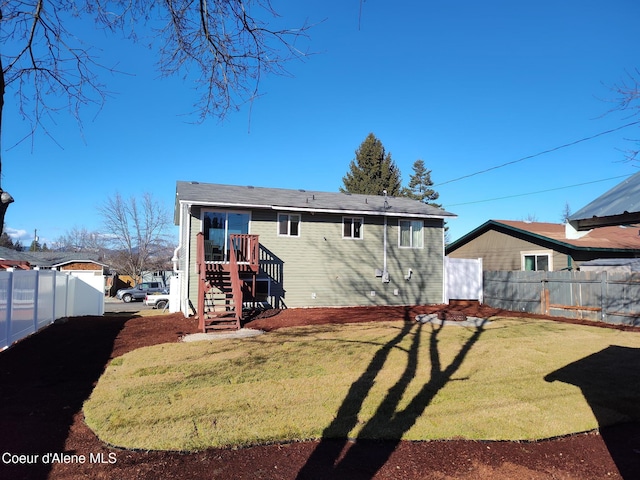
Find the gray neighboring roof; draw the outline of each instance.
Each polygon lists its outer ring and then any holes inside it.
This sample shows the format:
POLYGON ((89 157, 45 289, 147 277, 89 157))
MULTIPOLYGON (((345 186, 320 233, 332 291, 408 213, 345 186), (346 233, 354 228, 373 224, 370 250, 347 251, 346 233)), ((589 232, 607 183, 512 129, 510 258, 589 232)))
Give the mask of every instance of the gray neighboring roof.
POLYGON ((570 216, 569 221, 580 230, 601 226, 615 225, 640 222, 640 172, 629 177, 570 216))
POLYGON ((18 251, 16 250, 4 247, 0 247, 0 259, 5 260, 10 260, 27 261, 33 265, 37 260, 34 256, 30 255, 29 252, 18 251))
POLYGON ((96 254, 84 252, 59 252, 55 251, 41 252, 32 252, 18 251, 4 247, 0 247, 0 259, 11 260, 26 261, 33 266, 46 267, 56 267, 70 263, 79 262, 91 262, 106 267, 106 265, 98 260, 99 256, 96 254))
POLYGON ((94 263, 104 267, 108 266, 99 260, 99 255, 95 253, 85 252, 69 252, 49 251, 45 252, 28 252, 35 260, 29 262, 36 265, 36 266, 57 267, 70 263, 94 263))
POLYGON ((457 217, 454 214, 418 201, 400 197, 386 197, 386 206, 384 195, 366 195, 316 191, 229 185, 178 181, 176 193, 176 207, 180 203, 208 206, 284 210, 369 215, 406 216, 424 218, 434 218, 457 217))

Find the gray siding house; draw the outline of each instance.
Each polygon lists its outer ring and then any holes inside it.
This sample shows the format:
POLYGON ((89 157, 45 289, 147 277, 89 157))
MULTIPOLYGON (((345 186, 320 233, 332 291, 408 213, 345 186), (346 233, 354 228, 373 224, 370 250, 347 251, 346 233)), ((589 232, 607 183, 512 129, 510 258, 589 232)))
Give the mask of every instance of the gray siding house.
POLYGON ((496 271, 540 270, 549 271, 572 270, 580 267, 581 263, 597 259, 626 258, 640 258, 640 238, 637 228, 624 228, 616 226, 604 227, 582 232, 578 232, 569 225, 564 224, 502 220, 490 220, 447 246, 446 253, 450 258, 482 258, 483 271, 496 271))
MULTIPOLYGON (((408 198, 213 184, 179 181, 176 187, 175 222, 179 227, 180 243, 174 259, 180 280, 180 309, 185 315, 198 314, 203 330, 210 328, 217 311, 242 310, 231 305, 233 296, 237 302, 263 301, 275 308, 331 306, 408 305, 443 302, 444 220, 456 215, 408 198), (234 283, 240 285, 234 294, 230 285, 234 283), (242 289, 241 301, 237 298, 242 289)), ((236 314, 238 327, 241 314, 236 314)))

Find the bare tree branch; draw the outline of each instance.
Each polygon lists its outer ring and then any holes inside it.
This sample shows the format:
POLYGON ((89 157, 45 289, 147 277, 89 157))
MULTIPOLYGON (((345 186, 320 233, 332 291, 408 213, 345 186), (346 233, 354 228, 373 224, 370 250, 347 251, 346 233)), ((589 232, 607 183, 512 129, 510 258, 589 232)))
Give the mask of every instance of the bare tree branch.
MULTIPOLYGON (((632 72, 627 72, 626 77, 610 88, 617 97, 613 100, 614 107, 610 109, 608 113, 616 111, 628 112, 628 118, 640 115, 640 70, 636 69, 632 72)), ((640 154, 640 148, 632 148, 625 151, 625 156, 628 161, 633 161, 637 159, 640 154)), ((630 141, 640 145, 640 139, 627 139, 630 141)))
MULTIPOLYGON (((191 111, 201 122, 210 117, 222 119, 229 113, 254 100, 259 94, 260 80, 264 74, 288 74, 283 65, 291 59, 304 59, 307 54, 296 46, 300 38, 305 38, 310 25, 306 24, 296 29, 269 27, 277 23, 278 17, 269 0, 165 0, 158 2, 151 0, 0 0, 0 95, 0 125, 6 99, 5 91, 12 90, 19 114, 30 124, 30 130, 24 138, 32 138, 39 128, 52 138, 48 125, 59 111, 68 110, 82 129, 81 110, 87 106, 102 107, 110 93, 101 79, 101 74, 115 72, 115 68, 101 64, 98 52, 70 30, 81 20, 93 19, 97 27, 112 33, 121 33, 135 41, 141 38, 140 31, 153 32, 148 42, 158 53, 158 68, 162 76, 183 75, 200 94, 191 111)), ((8 194, 0 198, 0 216, 4 215, 7 204, 14 200, 8 194)))
POLYGON ((110 262, 118 272, 129 275, 133 278, 139 279, 144 271, 160 270, 169 263, 170 253, 168 246, 167 230, 170 224, 170 217, 167 211, 149 194, 145 193, 140 201, 132 196, 127 202, 117 192, 113 197, 109 198, 99 210, 104 224, 104 237, 107 243, 115 253, 110 262))

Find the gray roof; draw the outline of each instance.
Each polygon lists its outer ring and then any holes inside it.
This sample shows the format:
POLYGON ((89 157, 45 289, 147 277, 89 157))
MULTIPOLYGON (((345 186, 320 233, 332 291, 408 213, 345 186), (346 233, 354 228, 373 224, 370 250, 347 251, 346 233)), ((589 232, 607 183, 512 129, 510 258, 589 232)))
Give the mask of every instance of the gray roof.
POLYGON ((0 259, 7 260, 11 260, 26 261, 33 266, 48 267, 55 267, 74 262, 90 262, 105 266, 107 266, 99 260, 99 255, 85 252, 62 252, 54 251, 40 252, 18 251, 4 247, 0 247, 0 259))
POLYGON ((32 256, 29 252, 16 251, 16 250, 5 247, 0 247, 0 259, 4 260, 8 260, 27 261, 31 264, 35 264, 36 258, 32 256))
POLYGON ((630 223, 634 223, 640 221, 640 172, 629 177, 570 216, 569 221, 580 229, 601 226, 630 223))
POLYGON ((228 185, 177 181, 176 206, 180 203, 219 207, 263 209, 369 215, 406 216, 424 218, 436 218, 455 217, 456 215, 436 207, 414 200, 402 197, 386 197, 382 195, 367 195, 317 191, 228 185))

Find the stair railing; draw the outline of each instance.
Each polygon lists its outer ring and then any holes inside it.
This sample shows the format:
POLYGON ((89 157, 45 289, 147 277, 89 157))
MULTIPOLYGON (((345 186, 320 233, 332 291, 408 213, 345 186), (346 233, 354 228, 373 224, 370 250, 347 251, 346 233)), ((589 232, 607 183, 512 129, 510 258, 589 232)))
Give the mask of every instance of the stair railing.
POLYGON ((243 300, 242 281, 240 280, 237 256, 237 250, 242 251, 241 249, 243 245, 243 235, 232 234, 230 237, 230 259, 230 273, 235 314, 236 324, 237 328, 240 329, 242 316, 243 300))
POLYGON ((199 324, 198 325, 199 330, 203 332, 205 331, 205 306, 206 282, 205 248, 204 250, 204 234, 200 231, 196 236, 196 246, 197 248, 196 259, 198 278, 198 298, 197 303, 199 324))

